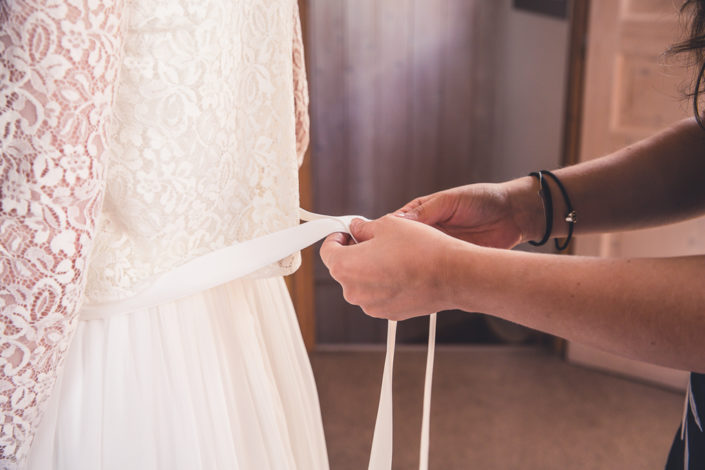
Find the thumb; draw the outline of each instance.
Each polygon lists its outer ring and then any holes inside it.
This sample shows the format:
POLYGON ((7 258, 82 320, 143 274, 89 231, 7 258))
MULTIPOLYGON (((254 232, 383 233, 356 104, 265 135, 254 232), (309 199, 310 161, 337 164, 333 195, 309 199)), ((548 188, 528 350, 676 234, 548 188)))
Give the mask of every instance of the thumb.
POLYGON ((374 221, 366 221, 357 218, 352 220, 350 224, 350 228, 351 234, 357 242, 362 242, 370 239, 374 237, 374 221))

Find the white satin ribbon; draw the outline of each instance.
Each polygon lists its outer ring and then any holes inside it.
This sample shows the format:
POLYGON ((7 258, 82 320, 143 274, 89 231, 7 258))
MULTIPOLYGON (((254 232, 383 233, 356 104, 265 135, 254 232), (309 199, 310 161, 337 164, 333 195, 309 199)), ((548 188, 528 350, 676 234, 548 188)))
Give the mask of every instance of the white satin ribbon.
MULTIPOLYGON (((189 296, 248 275, 309 246, 332 233, 339 232, 350 233, 350 221, 360 216, 349 216, 335 217, 316 214, 300 209, 299 217, 306 223, 217 250, 194 259, 146 283, 144 288, 132 297, 113 302, 83 305, 79 314, 81 320, 94 320, 155 306, 189 296)), ((392 466, 393 438, 393 401, 392 378, 396 331, 396 321, 388 321, 387 347, 378 409, 368 470, 390 470, 392 466)), ((430 406, 435 340, 436 313, 430 317, 429 342, 425 380, 419 469, 424 470, 428 469, 430 406)))

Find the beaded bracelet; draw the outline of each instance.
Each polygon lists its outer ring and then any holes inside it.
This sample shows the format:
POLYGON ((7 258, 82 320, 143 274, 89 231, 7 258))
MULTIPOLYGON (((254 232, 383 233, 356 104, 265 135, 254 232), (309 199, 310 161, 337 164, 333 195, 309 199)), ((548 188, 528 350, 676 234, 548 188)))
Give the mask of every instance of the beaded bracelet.
POLYGON ((541 199, 545 214, 546 226, 543 238, 539 241, 529 241, 528 243, 534 246, 543 246, 549 239, 552 231, 553 219, 553 209, 552 196, 549 187, 544 184, 544 178, 542 172, 543 171, 530 173, 529 176, 536 177, 539 183, 539 189, 538 193, 541 199))

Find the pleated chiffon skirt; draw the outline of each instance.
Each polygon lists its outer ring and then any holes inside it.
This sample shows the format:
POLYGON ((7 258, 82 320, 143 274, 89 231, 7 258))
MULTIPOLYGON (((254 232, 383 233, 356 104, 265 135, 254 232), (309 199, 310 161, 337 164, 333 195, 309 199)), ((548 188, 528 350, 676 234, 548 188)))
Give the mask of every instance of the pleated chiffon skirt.
POLYGON ((206 470, 327 469, 328 464, 316 387, 291 301, 282 278, 255 280, 240 280, 164 305, 103 319, 80 321, 60 376, 32 447, 29 469, 36 470, 109 470, 116 469, 147 470, 170 469, 206 470))

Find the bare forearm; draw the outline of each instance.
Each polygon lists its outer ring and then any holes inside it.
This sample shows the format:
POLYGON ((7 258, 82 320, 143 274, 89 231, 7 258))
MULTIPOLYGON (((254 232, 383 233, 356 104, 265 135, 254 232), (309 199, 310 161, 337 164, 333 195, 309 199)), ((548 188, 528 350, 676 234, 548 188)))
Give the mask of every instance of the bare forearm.
MULTIPOLYGON (((575 227, 577 233, 590 233, 631 229, 664 224, 686 219, 705 213, 705 185, 702 180, 705 173, 705 134, 692 118, 677 123, 662 132, 607 156, 555 171, 566 187, 578 216, 578 222, 575 227)), ((527 239, 541 238, 544 219, 542 209, 536 195, 536 183, 527 177, 507 183, 518 207, 524 212, 523 219, 527 239)), ((568 225, 561 222, 566 215, 566 207, 554 183, 548 179, 554 198, 554 236, 564 236, 568 225)))
POLYGON ((574 341, 586 344, 632 358, 683 369, 705 372, 705 289, 701 280, 705 278, 705 256, 667 259, 603 259, 532 254, 484 248, 456 246, 449 262, 448 279, 450 305, 470 311, 481 311, 574 341))

